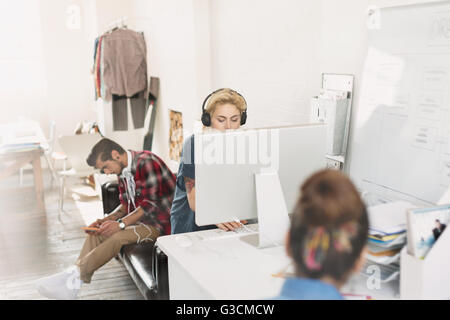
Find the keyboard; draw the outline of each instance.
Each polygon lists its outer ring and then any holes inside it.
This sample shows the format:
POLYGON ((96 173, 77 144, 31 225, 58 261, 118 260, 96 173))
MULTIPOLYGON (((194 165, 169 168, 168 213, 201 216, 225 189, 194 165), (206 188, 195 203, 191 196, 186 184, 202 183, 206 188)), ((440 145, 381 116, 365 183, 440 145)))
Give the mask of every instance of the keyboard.
POLYGON ((226 231, 219 229, 208 230, 206 231, 200 232, 195 235, 200 238, 202 239, 200 240, 218 240, 228 238, 239 237, 244 235, 248 235, 258 233, 258 224, 251 224, 249 225, 245 225, 241 227, 237 228, 232 231, 226 231))

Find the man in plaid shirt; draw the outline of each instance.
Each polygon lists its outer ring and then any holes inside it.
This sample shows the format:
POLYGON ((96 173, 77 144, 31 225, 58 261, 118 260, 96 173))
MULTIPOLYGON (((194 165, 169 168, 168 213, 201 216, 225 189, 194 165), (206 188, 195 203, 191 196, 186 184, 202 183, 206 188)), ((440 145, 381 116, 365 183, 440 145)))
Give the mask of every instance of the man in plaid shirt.
MULTIPOLYGON (((129 158, 133 159, 127 168, 124 169, 122 175, 119 180, 119 191, 122 208, 127 208, 128 213, 140 207, 143 211, 143 215, 140 221, 145 224, 155 227, 160 233, 160 235, 168 235, 171 233, 170 218, 170 213, 175 186, 175 176, 160 158, 148 151, 137 152, 135 151, 127 151, 129 158), (128 188, 132 183, 132 179, 129 183, 126 175, 130 170, 135 182, 134 195, 134 200, 131 191, 127 192, 128 188)), ((127 217, 122 220, 127 224, 127 217)))
POLYGON ((123 245, 138 243, 145 241, 155 241, 158 236, 171 234, 170 213, 176 182, 175 176, 161 159, 150 151, 126 151, 114 141, 104 138, 93 147, 87 160, 88 164, 107 174, 117 174, 119 179, 120 204, 113 212, 103 219, 99 219, 88 227, 98 229, 94 231, 86 231, 87 237, 75 266, 70 270, 39 280, 37 284, 41 294, 50 298, 61 299, 75 299, 82 283, 89 283, 94 272, 117 255, 123 245))

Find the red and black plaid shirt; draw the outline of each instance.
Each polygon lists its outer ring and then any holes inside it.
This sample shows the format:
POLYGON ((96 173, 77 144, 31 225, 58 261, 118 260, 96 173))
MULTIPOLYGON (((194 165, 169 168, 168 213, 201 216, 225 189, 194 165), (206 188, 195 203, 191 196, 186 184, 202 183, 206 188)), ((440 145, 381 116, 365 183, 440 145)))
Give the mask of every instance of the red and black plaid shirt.
POLYGON ((167 235, 171 233, 170 214, 176 183, 176 179, 174 175, 164 162, 160 158, 150 151, 144 151, 138 152, 130 150, 132 157, 131 171, 136 185, 134 202, 136 206, 135 208, 130 198, 128 199, 126 186, 123 178, 119 178, 119 184, 120 200, 123 206, 129 210, 128 213, 134 210, 138 207, 141 207, 145 212, 141 222, 151 225, 159 230, 161 235, 167 235))

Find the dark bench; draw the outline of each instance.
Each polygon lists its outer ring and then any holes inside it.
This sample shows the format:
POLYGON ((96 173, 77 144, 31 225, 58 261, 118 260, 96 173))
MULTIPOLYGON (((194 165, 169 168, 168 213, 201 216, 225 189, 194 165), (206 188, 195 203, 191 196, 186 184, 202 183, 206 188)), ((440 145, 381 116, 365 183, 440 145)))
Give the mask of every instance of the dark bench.
MULTIPOLYGON (((153 241, 140 244, 134 244, 123 246, 118 256, 119 260, 123 263, 144 298, 148 300, 169 300, 168 268, 167 257, 157 245, 153 241)), ((102 192, 103 210, 106 216, 120 204, 119 198, 118 187, 118 182, 109 182, 102 185, 102 192)))

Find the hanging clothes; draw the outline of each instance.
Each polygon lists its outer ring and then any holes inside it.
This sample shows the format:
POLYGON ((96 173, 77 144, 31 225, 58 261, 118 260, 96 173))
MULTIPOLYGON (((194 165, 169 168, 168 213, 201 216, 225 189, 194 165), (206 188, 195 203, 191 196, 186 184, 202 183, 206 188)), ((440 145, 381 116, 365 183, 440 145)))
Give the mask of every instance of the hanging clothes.
MULTIPOLYGON (((104 56, 102 53, 100 56, 100 96, 102 97, 106 97, 106 86, 104 80, 104 56)), ((104 41, 101 41, 100 52, 104 52, 104 41)))
POLYGON ((97 76, 96 67, 97 63, 98 47, 99 39, 100 39, 99 37, 95 39, 94 49, 93 66, 91 73, 93 74, 94 84, 95 96, 95 100, 97 100, 99 98, 97 88, 97 76))
POLYGON ((100 88, 101 84, 100 63, 101 63, 102 49, 101 51, 103 39, 105 37, 101 36, 98 43, 98 53, 96 61, 96 84, 97 96, 100 97, 101 97, 101 92, 100 88))
POLYGON ((112 95, 113 128, 114 131, 123 130, 128 130, 128 120, 127 103, 129 99, 130 105, 133 123, 135 129, 144 127, 145 117, 147 110, 146 99, 142 97, 140 92, 129 98, 125 96, 112 95))
POLYGON ((101 98, 108 101, 112 100, 113 130, 128 130, 128 123, 127 102, 129 97, 134 128, 142 128, 144 125, 145 116, 147 109, 147 64, 146 57, 147 53, 145 39, 143 33, 139 33, 128 29, 117 29, 98 38, 95 40, 94 61, 95 99, 101 98))
POLYGON ((99 98, 104 98, 105 94, 103 76, 102 71, 103 73, 103 51, 104 45, 103 40, 104 36, 101 36, 95 39, 94 58, 93 70, 92 72, 94 75, 95 98, 96 101, 99 98))
POLYGON ((117 29, 104 37, 104 74, 103 74, 106 87, 106 97, 109 101, 112 94, 123 96, 131 97, 139 92, 144 91, 143 96, 146 96, 147 84, 147 66, 146 57, 147 53, 145 40, 143 34, 127 29, 117 29))

